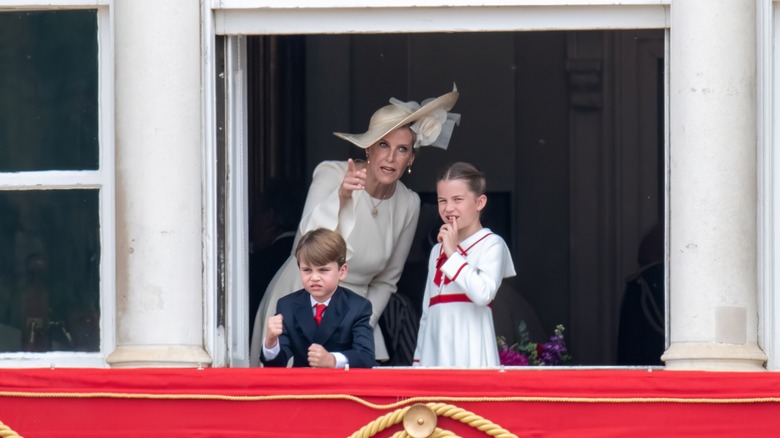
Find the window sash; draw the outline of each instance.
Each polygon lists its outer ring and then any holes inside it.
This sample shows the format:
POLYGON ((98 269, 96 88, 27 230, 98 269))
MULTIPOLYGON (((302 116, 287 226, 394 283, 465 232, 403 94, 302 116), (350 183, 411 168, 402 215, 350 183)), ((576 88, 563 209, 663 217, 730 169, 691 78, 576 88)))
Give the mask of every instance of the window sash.
MULTIPOLYGON (((586 1, 547 0, 529 1, 492 1, 476 3, 470 0, 451 0, 447 2, 406 0, 374 2, 368 7, 356 0, 331 0, 323 6, 323 0, 294 0, 285 4, 270 0, 212 0, 211 5, 204 5, 205 63, 203 71, 206 102, 212 102, 217 82, 214 72, 214 35, 228 35, 228 51, 240 54, 239 45, 245 35, 344 33, 394 33, 437 32, 623 29, 669 29, 669 6, 672 0, 586 1)), ((228 272, 227 297, 227 313, 234 316, 233 322, 228 318, 227 327, 206 326, 207 342, 210 351, 225 351, 224 355, 215 354, 214 367, 228 361, 232 366, 244 366, 248 358, 243 346, 250 342, 239 317, 254 309, 246 309, 247 283, 248 274, 245 248, 228 242, 225 257, 228 269, 242 272, 228 272)), ((247 214, 246 185, 246 161, 241 161, 246 145, 240 127, 246 127, 245 89, 227 86, 225 107, 240 110, 226 116, 226 153, 239 161, 232 161, 227 179, 235 185, 228 188, 227 213, 228 240, 247 235, 247 214)), ((217 308, 216 273, 218 256, 214 238, 216 234, 216 210, 210 208, 205 220, 204 256, 207 315, 215 313, 217 308)), ((216 136, 212 133, 218 122, 214 105, 205 104, 206 139, 204 165, 206 176, 206 205, 216 206, 217 171, 211 155, 216 149, 216 136)), ((243 56, 238 62, 226 62, 226 79, 237 78, 244 74, 240 68, 246 61, 243 56)), ((666 151, 668 155, 668 135, 665 136, 666 151)), ((668 118, 668 102, 664 114, 668 118)))
POLYGON ((97 170, 74 171, 37 171, 0 173, 0 190, 50 190, 73 189, 99 189, 100 282, 100 352, 89 353, 77 352, 37 352, 0 353, 0 367, 106 367, 106 357, 115 349, 115 310, 116 306, 115 291, 115 180, 114 128, 113 13, 110 0, 81 1, 55 0, 44 3, 38 1, 0 0, 0 10, 36 10, 97 9, 98 55, 98 114, 99 162, 97 170))

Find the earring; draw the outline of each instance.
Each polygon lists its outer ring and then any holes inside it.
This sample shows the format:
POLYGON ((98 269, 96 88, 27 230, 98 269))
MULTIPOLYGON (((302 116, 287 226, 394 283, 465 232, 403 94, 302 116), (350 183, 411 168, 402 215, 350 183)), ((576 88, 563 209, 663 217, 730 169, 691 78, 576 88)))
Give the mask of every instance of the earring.
POLYGON ((409 165, 407 171, 408 174, 411 174, 412 173, 411 166, 412 165, 409 165))
POLYGON ((367 165, 370 164, 370 159, 369 154, 366 154, 366 163, 367 165))

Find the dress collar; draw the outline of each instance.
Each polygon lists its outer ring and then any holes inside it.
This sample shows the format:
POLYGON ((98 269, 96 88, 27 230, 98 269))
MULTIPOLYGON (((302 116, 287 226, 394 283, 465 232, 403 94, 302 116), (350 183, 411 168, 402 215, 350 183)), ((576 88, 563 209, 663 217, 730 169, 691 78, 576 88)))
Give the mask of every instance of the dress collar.
POLYGON ((469 251, 472 246, 493 232, 488 228, 482 228, 465 239, 458 244, 458 249, 461 254, 465 254, 469 251))

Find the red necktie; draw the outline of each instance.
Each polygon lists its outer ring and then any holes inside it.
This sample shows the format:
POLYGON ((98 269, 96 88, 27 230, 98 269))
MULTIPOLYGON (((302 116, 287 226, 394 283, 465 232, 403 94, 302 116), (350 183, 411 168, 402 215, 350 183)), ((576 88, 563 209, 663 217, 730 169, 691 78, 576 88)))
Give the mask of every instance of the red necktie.
POLYGON ((325 304, 317 303, 319 304, 315 304, 315 316, 314 314, 315 323, 319 326, 322 320, 323 314, 327 306, 325 304))

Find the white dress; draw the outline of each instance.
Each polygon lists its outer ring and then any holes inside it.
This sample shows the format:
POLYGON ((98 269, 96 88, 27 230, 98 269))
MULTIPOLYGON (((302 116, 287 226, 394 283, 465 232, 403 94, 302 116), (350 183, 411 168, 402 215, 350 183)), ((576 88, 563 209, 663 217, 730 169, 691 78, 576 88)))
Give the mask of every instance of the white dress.
POLYGON ((257 310, 250 346, 250 365, 259 367, 259 358, 267 319, 275 313, 278 299, 302 288, 300 275, 294 255, 294 250, 300 238, 304 233, 320 227, 338 231, 347 243, 348 275, 339 284, 370 300, 373 311, 370 323, 374 329, 376 360, 388 359, 388 354, 377 323, 392 294, 397 290, 396 284, 400 277, 414 238, 420 209, 420 200, 417 194, 398 181, 393 196, 382 201, 373 198, 365 191, 354 191, 351 200, 339 211, 338 191, 347 169, 347 162, 335 161, 326 161, 319 164, 315 170, 293 246, 293 253, 282 266, 271 281, 257 310), (378 213, 375 218, 371 212, 375 205, 378 213))
POLYGON ((499 361, 492 315, 490 304, 493 300, 503 279, 515 275, 511 254, 504 240, 487 229, 483 228, 462 241, 455 252, 441 266, 441 274, 437 275, 437 262, 441 254, 441 244, 434 245, 431 254, 423 301, 423 309, 415 354, 415 366, 425 366, 470 368, 499 366, 499 361))

